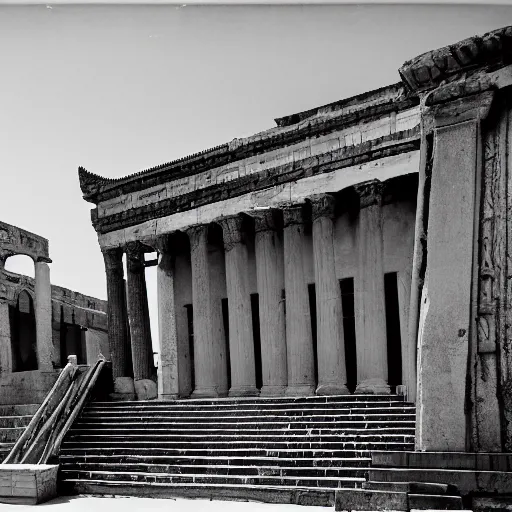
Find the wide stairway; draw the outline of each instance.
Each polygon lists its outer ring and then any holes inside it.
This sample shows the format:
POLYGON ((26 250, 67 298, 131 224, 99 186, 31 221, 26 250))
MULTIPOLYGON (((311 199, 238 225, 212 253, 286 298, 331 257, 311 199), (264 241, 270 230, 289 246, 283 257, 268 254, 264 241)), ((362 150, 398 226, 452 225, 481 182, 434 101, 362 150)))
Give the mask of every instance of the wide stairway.
POLYGON ((367 479, 372 450, 414 450, 415 407, 400 397, 373 395, 348 395, 342 396, 289 398, 197 399, 166 402, 92 402, 86 407, 65 438, 59 455, 61 492, 74 493, 254 500, 269 502, 327 505, 334 505, 334 490, 341 488, 360 488, 367 479))
POLYGON ((0 405, 0 463, 4 460, 29 423, 32 417, 41 404, 29 404, 27 405, 0 405))

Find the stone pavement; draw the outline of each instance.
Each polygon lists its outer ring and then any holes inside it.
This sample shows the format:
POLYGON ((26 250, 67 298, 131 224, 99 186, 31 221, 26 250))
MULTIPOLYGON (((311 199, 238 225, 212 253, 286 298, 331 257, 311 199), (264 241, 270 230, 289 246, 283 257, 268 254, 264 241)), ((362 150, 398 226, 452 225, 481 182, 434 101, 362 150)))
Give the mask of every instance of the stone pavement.
MULTIPOLYGON (((214 501, 204 500, 170 499, 159 499, 128 497, 64 496, 37 506, 43 508, 44 512, 131 512, 147 511, 154 512, 164 511, 169 512, 305 512, 321 512, 334 511, 334 507, 323 507, 277 504, 271 504, 251 502, 214 501)), ((0 504, 0 511, 5 512, 27 512, 33 510, 31 505, 14 505, 0 504)), ((424 510, 420 512, 437 512, 432 510, 428 511, 424 510)), ((370 512, 380 512, 378 511, 366 511, 370 512)))

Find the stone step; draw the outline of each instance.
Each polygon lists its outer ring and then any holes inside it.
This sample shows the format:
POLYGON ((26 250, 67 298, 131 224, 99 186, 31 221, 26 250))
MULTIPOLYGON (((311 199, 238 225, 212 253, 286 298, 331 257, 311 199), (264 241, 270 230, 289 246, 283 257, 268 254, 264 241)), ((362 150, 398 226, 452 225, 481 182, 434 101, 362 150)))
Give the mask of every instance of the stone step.
MULTIPOLYGON (((196 448, 192 449, 181 449, 161 447, 135 447, 131 446, 117 447, 104 446, 86 447, 80 444, 74 447, 67 445, 63 443, 60 453, 66 455, 79 455, 83 456, 98 455, 148 455, 179 456, 186 455, 195 457, 212 456, 218 456, 237 457, 244 456, 279 457, 290 458, 294 457, 307 458, 315 457, 324 459, 329 458, 354 457, 369 457, 372 449, 366 444, 358 446, 358 449, 334 449, 328 450, 287 448, 283 449, 269 448, 264 449, 260 448, 225 448, 221 449, 213 448, 200 449, 196 448)), ((404 449, 411 449, 410 443, 404 449)))
MULTIPOLYGON (((404 428, 384 426, 380 428, 348 428, 338 429, 333 427, 317 429, 305 429, 289 428, 278 429, 228 428, 215 428, 205 429, 189 428, 185 430, 181 428, 152 428, 151 431, 156 435, 163 433, 170 435, 178 435, 197 436, 199 437, 221 435, 231 436, 236 435, 244 437, 247 436, 256 436, 260 437, 267 436, 278 438, 282 436, 286 437, 305 436, 323 436, 327 435, 340 436, 354 434, 363 434, 367 435, 378 434, 414 435, 415 429, 412 427, 404 428)), ((119 435, 126 436, 147 433, 147 428, 131 428, 115 427, 107 428, 91 427, 81 428, 77 426, 70 429, 70 436, 77 434, 106 435, 119 435)))
POLYGON ((417 494, 409 493, 408 497, 409 501, 409 509, 426 510, 463 510, 462 499, 460 496, 439 495, 421 494, 417 494))
POLYGON ((28 415, 18 416, 12 415, 14 416, 0 416, 0 428, 6 428, 25 427, 29 424, 32 417, 28 415))
POLYGON ((308 477, 260 475, 249 476, 245 475, 223 475, 195 473, 188 474, 125 472, 91 471, 82 471, 61 469, 60 476, 63 481, 71 479, 76 480, 84 479, 89 480, 120 481, 132 482, 137 481, 150 484, 157 483, 184 483, 188 484, 203 483, 258 485, 288 485, 314 487, 326 487, 330 488, 353 487, 361 486, 365 479, 364 477, 308 477))
POLYGON ((385 491, 358 489, 340 489, 335 492, 335 511, 385 511, 389 510, 396 511, 408 511, 408 497, 407 492, 385 491))
POLYGON ((61 483, 62 493, 77 494, 109 495, 149 497, 158 498, 200 498, 214 500, 257 501, 258 502, 332 507, 334 503, 335 489, 312 487, 248 485, 240 484, 231 485, 207 484, 179 484, 153 483, 149 486, 144 482, 135 481, 128 483, 123 481, 87 480, 72 479, 61 483))
POLYGON ((415 414, 408 413, 398 414, 321 414, 299 415, 289 416, 258 414, 246 415, 226 415, 213 417, 207 414, 202 415, 198 414, 196 415, 176 416, 163 414, 153 415, 127 413, 119 416, 113 416, 103 415, 99 416, 81 415, 80 423, 85 424, 96 424, 106 422, 157 423, 161 422, 178 424, 197 423, 212 423, 213 420, 217 423, 249 423, 253 422, 264 423, 286 422, 309 423, 313 422, 324 423, 362 423, 370 421, 382 423, 402 421, 407 422, 415 422, 415 414))
MULTIPOLYGON (((285 396, 277 397, 234 397, 212 398, 183 399, 172 401, 157 400, 149 402, 145 401, 134 401, 130 402, 131 405, 152 406, 155 404, 192 407, 197 406, 202 407, 226 404, 230 406, 237 404, 300 404, 323 403, 366 402, 395 402, 408 403, 402 396, 394 395, 352 394, 346 395, 312 396, 290 397, 285 396)), ((126 403, 120 402, 109 402, 93 401, 89 406, 110 407, 127 407, 126 403)))
POLYGON ((296 416, 300 417, 307 416, 337 415, 341 414, 348 415, 379 415, 402 414, 415 414, 415 410, 414 406, 404 406, 398 407, 394 406, 380 407, 351 407, 347 405, 341 407, 337 404, 333 404, 330 408, 321 407, 315 408, 288 408, 284 409, 274 408, 266 410, 262 409, 251 409, 247 408, 239 409, 225 409, 219 410, 197 409, 198 410, 184 409, 176 410, 165 408, 149 408, 151 407, 128 408, 120 410, 117 408, 113 410, 106 408, 97 409, 93 408, 88 408, 83 412, 82 417, 93 417, 104 416, 113 417, 136 416, 142 413, 146 416, 159 416, 163 415, 171 417, 192 416, 210 417, 225 416, 251 416, 265 414, 265 416, 296 416))
POLYGON ((0 405, 0 416, 23 416, 27 415, 29 416, 33 416, 40 406, 40 404, 26 404, 24 405, 0 405))
POLYGON ((11 442, 7 443, 0 443, 0 463, 6 458, 8 454, 11 450, 14 445, 14 442, 11 442))
POLYGON ((512 494, 512 472, 462 470, 448 469, 412 468, 374 468, 372 467, 369 472, 369 480, 376 481, 403 482, 425 482, 444 483, 451 484, 457 487, 462 496, 471 492, 486 492, 490 489, 499 494, 512 494))
POLYGON ((6 443, 15 442, 19 437, 25 429, 25 427, 16 427, 10 428, 4 427, 0 429, 0 443, 6 443))
POLYGON ((61 452, 59 459, 62 464, 75 463, 82 463, 101 464, 105 463, 142 464, 152 465, 157 464, 180 465, 180 464, 189 465, 196 464, 205 466, 221 464, 226 465, 245 465, 258 467, 275 466, 298 467, 345 467, 366 468, 370 466, 371 457, 334 457, 325 459, 312 457, 308 458, 260 457, 205 456, 200 457, 185 455, 176 456, 156 455, 125 455, 121 454, 113 455, 87 455, 79 454, 67 455, 61 452))
POLYGON ((157 464, 125 463, 93 463, 89 462, 79 463, 74 461, 70 462, 61 461, 61 470, 66 471, 97 472, 116 472, 144 473, 195 474, 209 475, 264 476, 324 477, 355 477, 365 479, 367 475, 367 468, 355 467, 294 467, 269 465, 259 466, 224 464, 219 463, 215 465, 211 464, 204 465, 198 464, 157 464))
POLYGON ((456 452, 409 452, 377 451, 372 454, 373 465, 377 467, 395 467, 428 468, 435 469, 439 468, 448 469, 461 469, 491 471, 512 471, 512 453, 478 453, 456 452))
POLYGON ((458 495, 458 489, 453 485, 441 483, 423 482, 392 482, 372 481, 368 481, 363 484, 363 488, 369 490, 383 490, 401 492, 406 492, 416 494, 458 495))
POLYGON ((278 447, 284 444, 288 446, 298 446, 311 445, 320 446, 333 444, 335 446, 344 445, 348 442, 366 442, 370 443, 381 442, 396 442, 400 443, 409 442, 414 442, 414 434, 387 434, 373 433, 369 434, 363 433, 335 435, 324 435, 320 436, 310 435, 277 436, 267 435, 245 435, 241 433, 228 435, 218 434, 209 434, 205 436, 190 435, 186 432, 179 434, 148 433, 140 434, 135 433, 125 434, 97 434, 93 432, 81 433, 71 432, 67 438, 68 442, 78 442, 86 444, 107 441, 113 446, 117 443, 161 443, 167 445, 177 444, 181 446, 185 443, 189 446, 201 446, 206 443, 210 446, 224 445, 239 446, 247 446, 270 445, 278 447))
POLYGON ((304 442, 284 441, 255 441, 251 440, 243 441, 238 440, 214 441, 205 440, 199 441, 188 441, 150 440, 114 439, 106 438, 99 440, 83 442, 72 440, 66 440, 62 445, 66 448, 103 448, 103 449, 132 447, 145 449, 150 448, 187 450, 214 449, 234 450, 239 449, 243 450, 252 448, 256 449, 275 450, 281 449, 334 451, 335 450, 352 450, 365 449, 369 450, 378 449, 410 449, 414 444, 414 437, 404 435, 407 439, 395 441, 391 440, 368 441, 353 439, 334 441, 319 442, 312 440, 304 442))

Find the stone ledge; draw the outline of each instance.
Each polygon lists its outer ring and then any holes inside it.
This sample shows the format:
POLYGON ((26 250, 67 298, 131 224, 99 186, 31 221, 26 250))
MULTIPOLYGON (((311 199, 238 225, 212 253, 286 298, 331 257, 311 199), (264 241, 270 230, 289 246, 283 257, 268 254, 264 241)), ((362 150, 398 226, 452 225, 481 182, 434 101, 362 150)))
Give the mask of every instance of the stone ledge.
POLYGON ((5 503, 28 504, 36 504, 44 502, 57 497, 57 481, 58 465, 12 464, 0 464, 0 502, 5 503))

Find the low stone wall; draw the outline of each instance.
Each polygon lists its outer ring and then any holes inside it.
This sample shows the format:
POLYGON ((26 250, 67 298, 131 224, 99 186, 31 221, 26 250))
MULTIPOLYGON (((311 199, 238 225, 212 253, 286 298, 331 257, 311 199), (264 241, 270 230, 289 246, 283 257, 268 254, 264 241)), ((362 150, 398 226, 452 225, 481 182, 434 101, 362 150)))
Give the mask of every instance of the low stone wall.
POLYGON ((54 384, 59 374, 59 371, 43 372, 45 371, 34 370, 36 371, 16 372, 3 374, 0 378, 0 405, 27 404, 42 403, 44 399, 54 384))
POLYGON ((10 464, 0 465, 0 503, 31 504, 36 504, 44 502, 57 497, 57 479, 58 465, 10 464))

